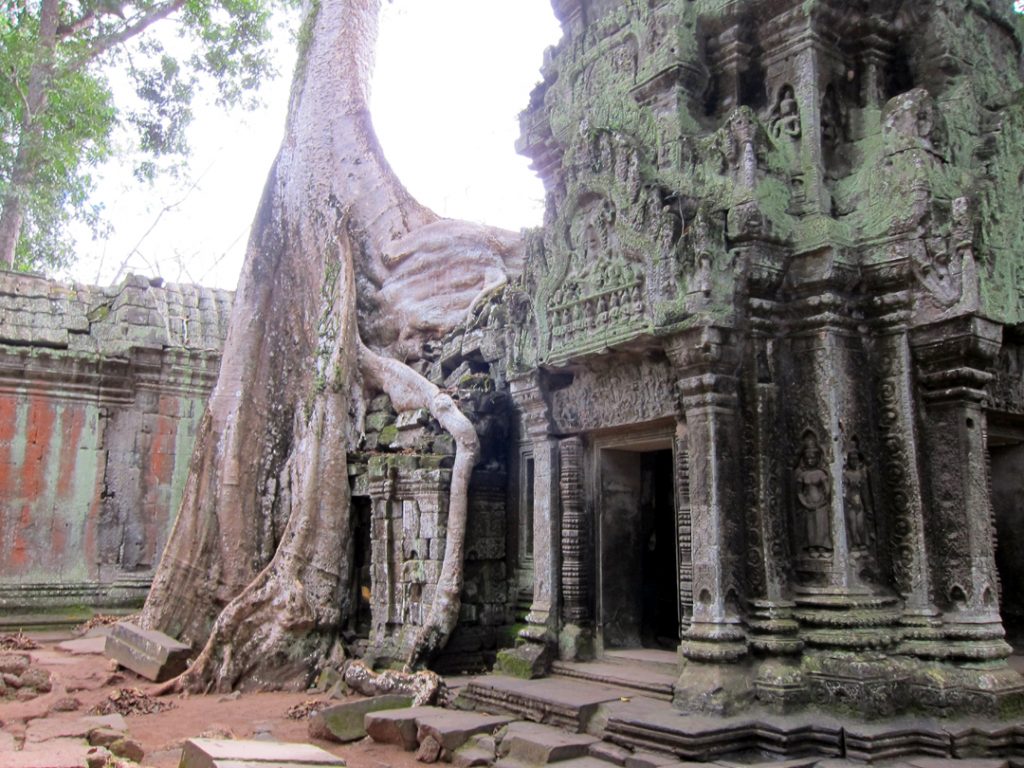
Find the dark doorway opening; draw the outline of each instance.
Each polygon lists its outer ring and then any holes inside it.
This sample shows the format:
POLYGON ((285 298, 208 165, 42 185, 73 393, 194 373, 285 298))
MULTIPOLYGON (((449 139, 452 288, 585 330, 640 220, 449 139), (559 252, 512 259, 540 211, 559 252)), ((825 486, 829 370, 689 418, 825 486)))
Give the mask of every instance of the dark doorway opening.
POLYGON ((996 542, 995 557, 1001 586, 1000 593, 1000 609, 1004 627, 1009 641, 1018 649, 1024 647, 1024 593, 1016 586, 1024 582, 1024 479, 1024 426, 1001 424, 994 419, 989 429, 990 477, 996 542))
POLYGON ((673 479, 673 458, 671 449, 647 450, 603 449, 601 453, 601 619, 603 643, 606 648, 642 647, 676 649, 679 638, 677 542, 673 479))
POLYGON ((372 505, 370 498, 363 496, 352 496, 351 503, 353 555, 352 559, 354 571, 352 600, 353 608, 349 620, 348 631, 360 638, 368 638, 372 627, 371 600, 371 578, 370 557, 372 544, 371 539, 371 527, 372 505))

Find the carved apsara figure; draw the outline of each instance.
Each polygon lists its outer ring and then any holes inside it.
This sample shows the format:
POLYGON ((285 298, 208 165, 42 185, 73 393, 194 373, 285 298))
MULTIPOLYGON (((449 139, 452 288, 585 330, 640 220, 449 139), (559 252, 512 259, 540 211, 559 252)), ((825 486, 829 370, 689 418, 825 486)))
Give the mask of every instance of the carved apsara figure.
POLYGON ((798 106, 792 86, 784 85, 779 91, 776 102, 771 111, 769 124, 772 137, 777 140, 784 138, 795 139, 799 138, 801 134, 801 124, 798 106))
POLYGON ((829 518, 832 489, 832 481, 830 475, 822 465, 823 453, 815 433, 811 430, 807 430, 803 433, 801 450, 795 472, 796 492, 798 502, 805 521, 806 552, 813 558, 825 558, 832 550, 832 538, 829 518))
POLYGON ((869 524, 873 511, 873 505, 870 488, 870 480, 868 468, 861 453, 856 446, 848 452, 846 464, 843 472, 845 492, 845 512, 848 536, 851 549, 865 549, 869 544, 869 524))

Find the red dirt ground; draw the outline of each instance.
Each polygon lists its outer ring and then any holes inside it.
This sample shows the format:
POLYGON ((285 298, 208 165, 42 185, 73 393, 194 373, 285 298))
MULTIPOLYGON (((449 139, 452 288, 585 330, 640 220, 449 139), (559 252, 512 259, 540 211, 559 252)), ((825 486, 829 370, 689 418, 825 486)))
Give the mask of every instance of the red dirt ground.
MULTIPOLYGON (((257 693, 222 695, 167 696, 159 700, 174 702, 175 708, 159 713, 126 716, 130 736, 142 745, 146 755, 141 765, 153 768, 177 768, 181 745, 185 739, 212 732, 226 732, 239 739, 271 735, 275 740, 312 743, 344 759, 351 768, 420 768, 412 752, 405 752, 393 746, 377 744, 369 739, 345 745, 311 739, 307 735, 307 719, 295 720, 286 717, 289 708, 312 699, 325 699, 323 695, 312 692, 297 693, 257 693)), ((71 637, 70 635, 32 635, 40 645, 39 649, 30 651, 33 666, 40 666, 51 673, 53 691, 28 702, 0 702, 0 731, 22 738, 28 722, 43 717, 50 719, 75 719, 84 715, 118 688, 153 689, 153 684, 122 668, 118 669, 105 656, 93 654, 72 654, 57 647, 59 642, 71 637), (55 701, 72 695, 82 703, 75 712, 48 712, 55 701)))

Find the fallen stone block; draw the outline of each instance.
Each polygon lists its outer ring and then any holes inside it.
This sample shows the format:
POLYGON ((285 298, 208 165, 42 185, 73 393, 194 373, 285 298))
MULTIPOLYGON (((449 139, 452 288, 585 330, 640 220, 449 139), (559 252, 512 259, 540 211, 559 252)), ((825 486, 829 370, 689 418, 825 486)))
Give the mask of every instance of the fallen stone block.
POLYGON ((507 742, 509 746, 508 757, 513 760, 532 765, 544 765, 587 755, 590 746, 598 741, 595 737, 584 734, 569 733, 556 728, 543 727, 529 730, 510 731, 503 743, 507 742))
POLYGON ((179 768, 329 768, 347 765, 343 760, 314 745, 256 740, 226 740, 197 738, 187 740, 183 747, 179 768))
POLYGON ((477 768, 481 766, 489 766, 495 763, 497 749, 494 737, 488 734, 477 734, 469 739, 464 745, 455 750, 452 756, 452 762, 455 768, 477 768))
POLYGON ((373 712, 406 708, 410 708, 412 704, 412 696, 391 694, 341 703, 320 711, 310 719, 310 734, 323 734, 324 738, 343 743, 364 738, 367 734, 364 721, 367 714, 373 712))
POLYGON ((433 738, 442 748, 442 759, 449 760, 452 753, 468 741, 470 737, 479 734, 489 734, 512 721, 512 717, 489 715, 480 713, 455 710, 440 709, 417 717, 417 741, 422 742, 428 738, 433 738))
POLYGON ((130 623, 125 622, 114 625, 105 641, 105 655, 121 665, 154 682, 162 682, 178 675, 186 669, 191 648, 163 633, 149 630, 144 630, 130 623))
POLYGON ((120 714, 84 717, 76 718, 61 718, 51 717, 29 721, 26 733, 26 743, 40 743, 62 738, 81 739, 87 739, 90 732, 100 728, 110 729, 123 735, 127 730, 127 723, 120 714))
POLYGON ((412 707, 402 709, 373 712, 365 714, 365 728, 368 735, 376 742, 396 745, 407 751, 415 750, 419 743, 417 736, 418 727, 417 717, 424 715, 446 711, 436 707, 412 707))
POLYGON ((115 756, 128 759, 137 762, 141 762, 145 756, 145 752, 138 742, 129 738, 120 738, 109 745, 109 749, 115 756))

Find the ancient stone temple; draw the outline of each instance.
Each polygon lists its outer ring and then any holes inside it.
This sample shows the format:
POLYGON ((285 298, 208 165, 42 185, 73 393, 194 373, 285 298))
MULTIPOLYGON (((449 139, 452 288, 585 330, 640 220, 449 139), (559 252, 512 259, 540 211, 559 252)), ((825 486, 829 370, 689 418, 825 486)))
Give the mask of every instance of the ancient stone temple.
POLYGON ((0 271, 0 614, 5 622, 47 613, 58 614, 87 607, 98 610, 137 606, 145 597, 180 501, 197 426, 216 377, 233 293, 130 276, 112 288, 61 284, 36 276, 0 271))
MULTIPOLYGON (((527 234, 523 275, 477 301, 463 327, 427 347, 411 365, 452 396, 477 429, 482 449, 470 486, 459 622, 435 666, 442 671, 497 670, 530 677, 627 649, 659 650, 670 659, 678 709, 727 713, 756 705, 783 712, 809 704, 871 716, 902 713, 1005 715, 1024 709, 1024 679, 1007 665, 1011 635, 1024 631, 1024 214, 1024 25, 1007 0, 923 2, 812 0, 553 0, 564 32, 523 115, 520 151, 531 158, 548 191, 544 226, 527 234)), ((95 605, 112 592, 144 592, 178 498, 202 399, 214 381, 229 296, 132 278, 116 291, 61 287, 36 278, 11 277, 0 284, 0 417, 0 481, 0 606, 44 603, 42 592, 64 589, 95 605)), ((446 551, 454 441, 425 410, 397 412, 385 394, 370 401, 347 466, 351 490, 350 582, 340 631, 347 651, 381 665, 407 660, 434 598, 446 551)), ((260 546, 271 547, 285 522, 268 512, 260 546)))
POLYGON ((782 709, 809 702, 884 714, 914 707, 934 713, 1011 711, 1024 703, 1024 680, 1008 668, 1003 617, 1020 618, 1020 512, 1024 398, 1020 325, 1024 318, 1024 105, 1021 75, 1022 27, 1009 2, 841 2, 830 0, 557 0, 553 4, 565 31, 523 116, 520 151, 531 157, 548 190, 545 225, 531 235, 525 274, 507 293, 509 388, 521 420, 518 519, 533 557, 521 560, 534 589, 519 647, 501 658, 504 669, 539 673, 552 658, 587 659, 631 645, 678 648, 677 706, 727 713, 755 700, 782 709), (994 527, 1008 547, 1001 582, 994 527))

